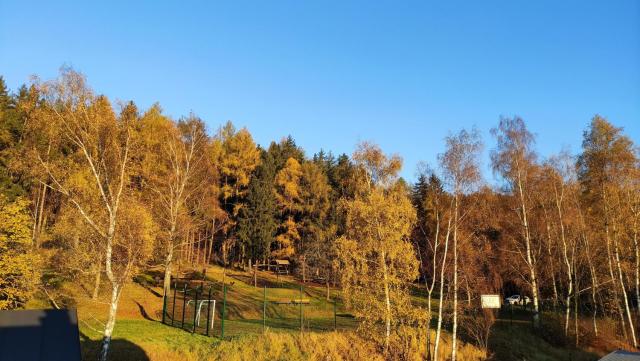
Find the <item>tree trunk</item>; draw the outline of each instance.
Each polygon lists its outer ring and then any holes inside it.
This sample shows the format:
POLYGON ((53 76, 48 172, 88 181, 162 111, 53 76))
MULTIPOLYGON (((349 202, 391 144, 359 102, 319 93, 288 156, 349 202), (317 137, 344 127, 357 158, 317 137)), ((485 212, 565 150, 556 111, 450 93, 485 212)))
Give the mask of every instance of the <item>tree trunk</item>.
POLYGON ((593 308, 592 320, 594 332, 595 336, 598 337, 597 316, 597 302, 596 297, 597 277, 595 274, 595 270, 594 270, 592 265, 590 263, 590 269, 592 284, 592 290, 591 294, 592 298, 593 308))
POLYGON ((432 269, 432 274, 431 285, 427 284, 426 277, 425 280, 425 286, 427 289, 427 314, 426 337, 426 359, 430 361, 432 357, 431 350, 431 338, 430 331, 432 316, 432 307, 431 303, 432 299, 432 293, 434 289, 435 285, 437 268, 437 252, 439 244, 440 218, 438 211, 436 209, 436 229, 435 233, 433 250, 432 269))
POLYGON ((99 291, 100 287, 102 270, 101 266, 101 262, 98 262, 98 268, 95 276, 93 293, 92 294, 92 298, 93 300, 97 300, 99 295, 99 291))
MULTIPOLYGON (((428 361, 431 360, 431 341, 430 330, 432 315, 432 307, 431 303, 432 297, 432 290, 428 290, 427 297, 427 309, 428 317, 427 315, 426 336, 426 358, 428 361)), ((435 279, 435 275, 434 273, 434 277, 435 279)))
POLYGON ((215 219, 213 219, 212 222, 212 227, 210 239, 208 252, 207 255, 207 263, 211 263, 211 258, 213 251, 213 246, 215 234, 215 219))
POLYGON ((330 286, 328 276, 326 280, 325 279, 326 287, 326 300, 329 301, 330 301, 330 286))
POLYGON ((107 324, 106 322, 100 355, 100 361, 107 361, 108 351, 109 349, 113 331, 115 325, 118 305, 121 289, 119 285, 112 283, 112 294, 110 303, 107 324))
POLYGON ((629 303, 625 286, 623 276, 619 254, 619 249, 617 240, 614 241, 615 249, 615 255, 618 272, 620 285, 623 297, 627 318, 629 325, 631 335, 634 348, 637 347, 637 343, 633 321, 633 318, 631 314, 629 303))
POLYGON ((520 173, 518 175, 518 187, 520 198, 520 205, 522 214, 522 218, 526 250, 526 255, 527 265, 529 269, 531 289, 534 306, 533 324, 536 329, 539 327, 539 306, 537 280, 536 272, 531 249, 531 241, 524 194, 520 173))
POLYGON ((635 255, 635 267, 634 271, 635 275, 635 283, 636 311, 640 316, 640 251, 638 243, 637 221, 638 220, 634 219, 633 226, 633 240, 635 255))
POLYGON ((570 317, 571 299, 573 291, 573 272, 572 263, 569 258, 563 220, 562 203, 564 195, 564 190, 560 189, 560 194, 554 185, 554 191, 557 214, 560 227, 560 233, 563 249, 563 256, 566 268, 566 273, 568 278, 567 295, 566 294, 565 324, 564 331, 566 337, 568 334, 569 323, 570 317))
POLYGON ((449 238, 451 226, 451 221, 449 218, 447 229, 447 233, 445 237, 445 244, 441 269, 440 276, 439 296, 438 317, 436 335, 435 343, 434 348, 434 361, 438 361, 439 357, 438 351, 440 342, 443 314, 443 309, 444 279, 444 275, 446 267, 446 259, 448 251, 449 238))
MULTIPOLYGON (((558 305, 558 301, 559 297, 557 287, 557 283, 555 275, 555 268, 553 262, 553 258, 551 250, 552 236, 551 238, 550 226, 548 221, 546 221, 547 239, 548 237, 547 246, 547 253, 549 260, 549 267, 551 271, 552 281, 554 300, 554 313, 558 305)), ((546 216, 546 210, 545 213, 546 216)))
MULTIPOLYGON (((578 294, 576 294, 574 298, 574 316, 575 336, 575 347, 577 348, 579 344, 579 338, 580 338, 579 334, 579 330, 578 309, 578 294)), ((579 289, 578 285, 578 281, 576 277, 576 289, 579 289)))
POLYGON ((451 361, 456 361, 457 355, 457 337, 458 296, 458 241, 457 237, 458 221, 458 196, 456 191, 455 199, 454 220, 454 230, 453 235, 454 247, 454 259, 453 264, 454 268, 453 273, 453 315, 452 338, 452 344, 451 361))
MULTIPOLYGON (((613 256, 611 250, 611 240, 609 236, 609 232, 607 224, 605 225, 605 234, 607 251, 607 255, 610 277, 612 282, 615 282, 616 277, 615 277, 613 269, 613 256)), ((615 285, 612 287, 614 295, 616 308, 618 312, 623 333, 624 338, 628 340, 627 330, 626 327, 626 323, 620 302, 617 286, 616 288, 615 285)))
POLYGON ((306 281, 306 259, 303 255, 302 260, 302 280, 304 284, 306 281))
POLYGON ((390 338, 391 328, 391 307, 388 274, 386 262, 386 255, 384 250, 380 254, 380 260, 383 272, 383 283, 385 298, 385 338, 384 349, 385 355, 388 351, 390 338))
POLYGON ((105 326, 100 355, 100 361, 107 361, 107 357, 112 335, 113 329, 115 325, 118 305, 122 286, 113 274, 112 265, 113 241, 115 236, 116 222, 116 218, 115 214, 111 214, 109 222, 109 226, 106 238, 105 267, 105 272, 112 286, 112 292, 109 307, 108 319, 105 326))
POLYGON ((166 297, 170 294, 171 278, 173 262, 173 246, 169 247, 167 255, 165 261, 165 268, 163 286, 163 295, 166 297))

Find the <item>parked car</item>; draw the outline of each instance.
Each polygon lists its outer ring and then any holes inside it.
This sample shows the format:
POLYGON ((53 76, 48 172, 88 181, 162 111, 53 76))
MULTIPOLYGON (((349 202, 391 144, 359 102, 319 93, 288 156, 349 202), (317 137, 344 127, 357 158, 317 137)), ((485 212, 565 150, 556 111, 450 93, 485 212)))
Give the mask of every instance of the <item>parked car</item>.
POLYGON ((505 300, 505 304, 514 305, 526 305, 532 302, 528 296, 521 297, 523 296, 517 295, 513 295, 511 296, 506 298, 505 300))

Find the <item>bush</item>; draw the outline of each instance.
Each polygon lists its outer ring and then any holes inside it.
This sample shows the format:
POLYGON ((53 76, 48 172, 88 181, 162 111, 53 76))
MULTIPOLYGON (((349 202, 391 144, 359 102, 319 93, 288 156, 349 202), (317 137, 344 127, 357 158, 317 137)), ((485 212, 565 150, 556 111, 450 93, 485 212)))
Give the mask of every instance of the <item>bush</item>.
POLYGON ((545 313, 542 318, 542 322, 538 331, 540 337, 550 344, 555 347, 565 347, 569 345, 571 340, 565 335, 564 330, 564 320, 561 314, 545 313))
POLYGON ((144 287, 148 287, 152 286, 156 283, 155 282, 154 278, 150 275, 146 274, 139 274, 135 276, 134 275, 133 280, 134 282, 139 284, 144 287))

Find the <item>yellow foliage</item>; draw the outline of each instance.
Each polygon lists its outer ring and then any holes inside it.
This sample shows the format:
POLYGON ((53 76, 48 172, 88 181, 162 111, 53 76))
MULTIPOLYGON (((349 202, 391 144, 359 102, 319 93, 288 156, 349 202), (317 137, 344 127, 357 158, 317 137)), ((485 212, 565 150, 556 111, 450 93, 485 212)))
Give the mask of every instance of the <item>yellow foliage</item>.
POLYGON ((27 302, 39 281, 39 259, 33 250, 30 230, 31 220, 28 210, 28 201, 20 198, 10 204, 4 196, 0 194, 0 309, 11 309, 20 307, 27 302))

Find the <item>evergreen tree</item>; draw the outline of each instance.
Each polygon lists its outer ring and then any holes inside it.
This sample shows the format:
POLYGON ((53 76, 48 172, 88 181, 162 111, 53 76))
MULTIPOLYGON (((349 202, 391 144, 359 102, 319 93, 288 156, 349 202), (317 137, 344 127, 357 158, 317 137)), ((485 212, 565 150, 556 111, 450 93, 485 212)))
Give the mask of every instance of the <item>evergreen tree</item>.
POLYGON ((261 156, 262 159, 261 164, 257 167, 249 184, 245 207, 241 210, 237 228, 237 234, 239 239, 246 247, 249 257, 255 259, 266 259, 270 254, 271 246, 274 241, 277 226, 275 209, 276 205, 275 197, 273 192, 275 172, 275 165, 271 154, 263 150, 261 156))
POLYGON ((284 168, 289 158, 295 159, 298 163, 302 163, 305 158, 303 149, 301 147, 297 146, 293 138, 289 135, 278 143, 272 142, 269 147, 268 152, 273 156, 276 172, 284 168))
MULTIPOLYGON (((17 150, 19 141, 21 139, 24 126, 24 117, 17 107, 17 99, 8 92, 4 79, 0 75, 0 192, 12 200, 25 193, 24 187, 17 178, 11 171, 11 161, 15 160, 14 156, 17 150)), ((26 88, 23 86, 20 91, 23 96, 26 92, 26 88)))

